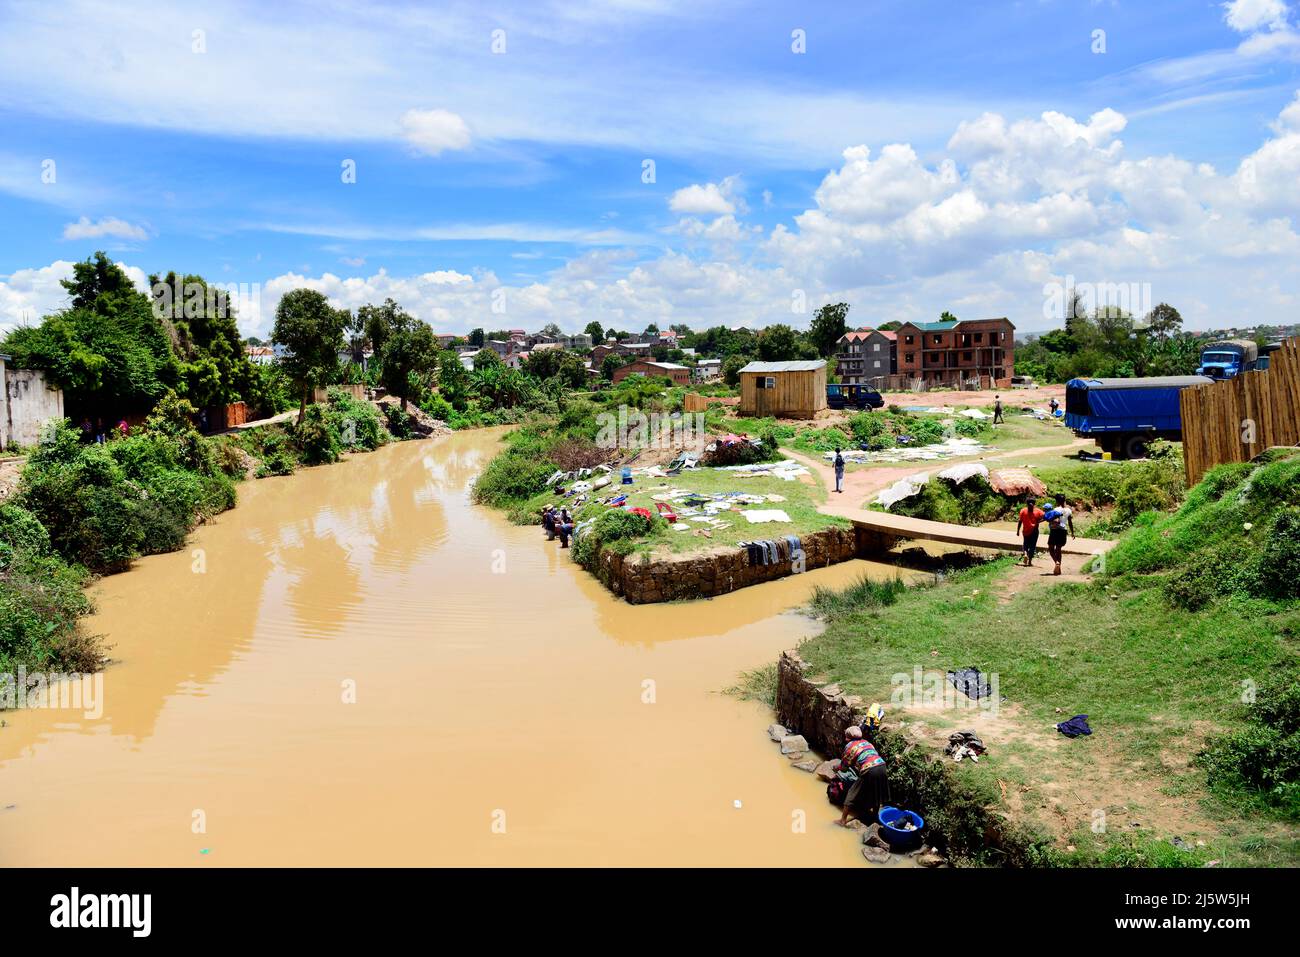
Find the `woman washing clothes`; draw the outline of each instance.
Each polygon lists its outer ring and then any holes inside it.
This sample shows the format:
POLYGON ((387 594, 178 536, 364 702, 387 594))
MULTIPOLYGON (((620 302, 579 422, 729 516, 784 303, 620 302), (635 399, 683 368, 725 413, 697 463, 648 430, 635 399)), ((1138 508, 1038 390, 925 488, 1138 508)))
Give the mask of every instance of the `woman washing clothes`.
POLYGON ((839 826, 847 826, 850 814, 865 823, 870 823, 880 808, 890 802, 887 768, 884 761, 870 741, 863 737, 861 728, 852 726, 845 730, 846 745, 840 760, 839 771, 853 770, 858 777, 845 796, 839 826))

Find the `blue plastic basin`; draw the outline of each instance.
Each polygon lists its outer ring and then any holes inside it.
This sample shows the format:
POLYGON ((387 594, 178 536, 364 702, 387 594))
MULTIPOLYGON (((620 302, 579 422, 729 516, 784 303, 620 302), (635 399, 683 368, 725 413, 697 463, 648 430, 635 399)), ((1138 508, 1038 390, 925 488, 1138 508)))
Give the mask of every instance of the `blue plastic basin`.
POLYGON ((881 836, 895 852, 909 850, 920 846, 924 827, 924 819, 914 812, 900 809, 892 806, 885 806, 877 813, 881 836), (909 821, 915 826, 915 830, 906 830, 896 826, 904 821, 909 821))

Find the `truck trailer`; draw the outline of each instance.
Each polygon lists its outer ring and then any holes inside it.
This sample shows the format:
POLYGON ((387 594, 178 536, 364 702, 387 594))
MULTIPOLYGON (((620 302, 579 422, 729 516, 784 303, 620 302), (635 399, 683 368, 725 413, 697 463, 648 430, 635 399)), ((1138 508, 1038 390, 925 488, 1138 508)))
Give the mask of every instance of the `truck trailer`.
POLYGON ((1065 424, 1079 436, 1093 438, 1101 449, 1118 458, 1137 458, 1145 456, 1150 441, 1159 438, 1181 442, 1182 430, 1179 394, 1185 388, 1211 384, 1214 380, 1206 375, 1138 378, 1072 379, 1066 385, 1065 424))

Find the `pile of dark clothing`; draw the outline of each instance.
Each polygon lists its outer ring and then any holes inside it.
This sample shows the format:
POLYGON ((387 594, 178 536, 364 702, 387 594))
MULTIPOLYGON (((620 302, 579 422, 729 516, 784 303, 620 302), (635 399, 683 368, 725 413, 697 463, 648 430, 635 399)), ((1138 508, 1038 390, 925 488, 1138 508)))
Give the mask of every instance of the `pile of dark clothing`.
POLYGON ((958 690, 963 692, 967 697, 977 701, 991 696, 992 692, 990 685, 981 675, 980 671, 976 668, 967 668, 947 672, 947 680, 958 690))
POLYGON ((974 731, 966 730, 950 734, 948 743, 945 748, 945 754, 953 757, 956 762, 960 762, 964 758, 970 758, 973 762, 978 762, 979 756, 984 754, 987 750, 982 741, 974 731))
POLYGON ((793 535, 788 535, 779 540, 743 541, 736 544, 747 550, 749 565, 769 565, 792 561, 802 550, 800 539, 793 535))
POLYGON ((1092 730, 1088 723, 1088 715, 1077 715, 1065 721, 1059 723, 1055 726, 1059 732, 1071 738, 1083 735, 1092 735, 1092 730))

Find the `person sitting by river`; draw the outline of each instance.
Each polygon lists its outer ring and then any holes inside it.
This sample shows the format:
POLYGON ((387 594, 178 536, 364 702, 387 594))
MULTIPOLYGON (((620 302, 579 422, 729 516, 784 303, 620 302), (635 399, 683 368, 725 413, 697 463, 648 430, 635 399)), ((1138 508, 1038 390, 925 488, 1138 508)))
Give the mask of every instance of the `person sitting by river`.
POLYGON ((871 742, 863 736, 861 727, 851 726, 844 732, 846 743, 839 765, 839 771, 853 771, 858 778, 846 793, 839 825, 847 826, 850 814, 865 823, 870 823, 880 808, 890 803, 888 775, 884 759, 880 756, 871 742))
POLYGON ((562 509, 556 523, 555 527, 560 537, 561 543, 561 548, 567 549, 569 546, 569 540, 574 528, 573 520, 566 509, 562 509))
POLYGON ((553 541, 556 536, 556 523, 554 507, 549 505, 543 508, 542 513, 542 523, 546 536, 546 541, 553 541))

